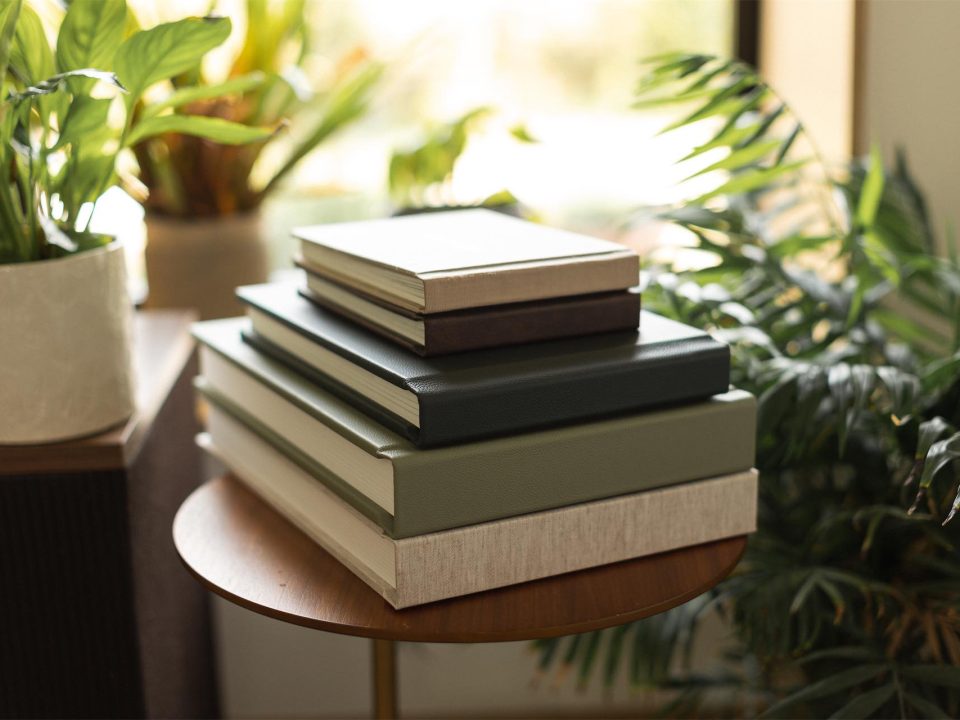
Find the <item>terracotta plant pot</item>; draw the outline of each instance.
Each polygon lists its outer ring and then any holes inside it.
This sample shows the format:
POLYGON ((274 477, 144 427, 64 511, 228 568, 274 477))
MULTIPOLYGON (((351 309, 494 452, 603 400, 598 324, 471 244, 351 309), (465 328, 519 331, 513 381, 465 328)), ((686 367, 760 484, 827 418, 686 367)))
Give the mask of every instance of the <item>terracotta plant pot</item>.
POLYGON ((145 306, 149 308, 194 308, 202 319, 208 319, 240 315, 243 311, 242 305, 235 299, 234 290, 241 285, 266 282, 269 272, 268 254, 261 227, 261 216, 259 211, 219 218, 182 219, 150 214, 146 217, 147 239, 145 254, 148 288, 145 306))
POLYGON ((127 291, 124 251, 120 242, 108 246, 53 260, 0 265, 0 444, 29 444, 51 442, 84 436, 106 429, 128 418, 134 409, 134 396, 131 365, 132 308, 127 291))

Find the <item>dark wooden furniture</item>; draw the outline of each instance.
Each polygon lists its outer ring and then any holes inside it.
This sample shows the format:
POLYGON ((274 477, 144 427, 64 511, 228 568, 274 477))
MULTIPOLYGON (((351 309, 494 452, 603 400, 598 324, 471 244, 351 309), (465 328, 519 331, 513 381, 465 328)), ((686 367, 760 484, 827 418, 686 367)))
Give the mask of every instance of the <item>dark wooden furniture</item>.
POLYGON ((193 440, 197 427, 191 379, 196 372, 189 326, 192 316, 184 312, 139 312, 135 321, 135 368, 137 380, 137 409, 132 418, 117 428, 82 440, 35 446, 0 446, 0 717, 209 717, 218 714, 207 595, 191 579, 179 562, 168 532, 176 510, 200 480, 200 457, 193 440))
POLYGON ((270 617, 325 631, 374 638, 374 694, 377 717, 394 717, 396 708, 393 641, 452 642, 510 641, 566 635, 617 625, 665 611, 710 589, 733 569, 745 548, 746 538, 740 537, 398 611, 335 559, 229 475, 204 484, 189 497, 178 512, 173 527, 174 541, 183 561, 202 584, 230 601, 270 617))

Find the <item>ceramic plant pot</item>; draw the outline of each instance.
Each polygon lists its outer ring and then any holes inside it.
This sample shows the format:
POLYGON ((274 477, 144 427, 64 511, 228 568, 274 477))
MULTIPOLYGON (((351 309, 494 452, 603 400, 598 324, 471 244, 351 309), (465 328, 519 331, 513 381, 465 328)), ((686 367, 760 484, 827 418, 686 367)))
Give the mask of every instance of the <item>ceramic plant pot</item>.
POLYGON ((148 294, 145 306, 149 308, 190 308, 196 310, 201 320, 241 315, 244 309, 234 295, 235 288, 242 285, 266 282, 269 272, 268 252, 261 228, 261 216, 258 211, 219 218, 182 219, 150 214, 146 217, 147 241, 145 256, 148 286, 148 294))
POLYGON ((119 243, 53 260, 0 265, 0 444, 33 444, 64 440, 100 432, 127 419, 134 409, 134 395, 131 362, 132 309, 127 290, 124 251, 119 243))

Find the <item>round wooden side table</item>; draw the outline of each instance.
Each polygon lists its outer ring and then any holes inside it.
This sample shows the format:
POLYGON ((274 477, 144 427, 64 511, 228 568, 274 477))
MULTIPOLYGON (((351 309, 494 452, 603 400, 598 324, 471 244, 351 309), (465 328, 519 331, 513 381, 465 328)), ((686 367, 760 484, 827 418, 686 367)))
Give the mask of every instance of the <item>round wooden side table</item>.
POLYGON ((184 501, 173 523, 173 537, 179 555, 190 572, 210 590, 243 607, 290 623, 331 632, 373 639, 373 684, 375 717, 388 719, 397 715, 394 641, 470 643, 525 640, 567 635, 619 625, 668 610, 707 591, 730 573, 745 550, 744 536, 397 611, 355 575, 231 476, 222 476, 201 486, 184 501))

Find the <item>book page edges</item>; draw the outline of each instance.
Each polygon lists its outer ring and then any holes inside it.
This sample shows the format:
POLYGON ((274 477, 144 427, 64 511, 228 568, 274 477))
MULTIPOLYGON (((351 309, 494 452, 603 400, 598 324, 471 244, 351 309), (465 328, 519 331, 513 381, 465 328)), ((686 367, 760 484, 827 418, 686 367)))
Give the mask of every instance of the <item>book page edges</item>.
POLYGON ((603 256, 579 258, 548 264, 523 264, 512 266, 503 266, 483 272, 432 273, 421 276, 424 284, 424 314, 430 314, 462 309, 571 296, 626 289, 637 284, 639 277, 639 258, 629 250, 603 256))

